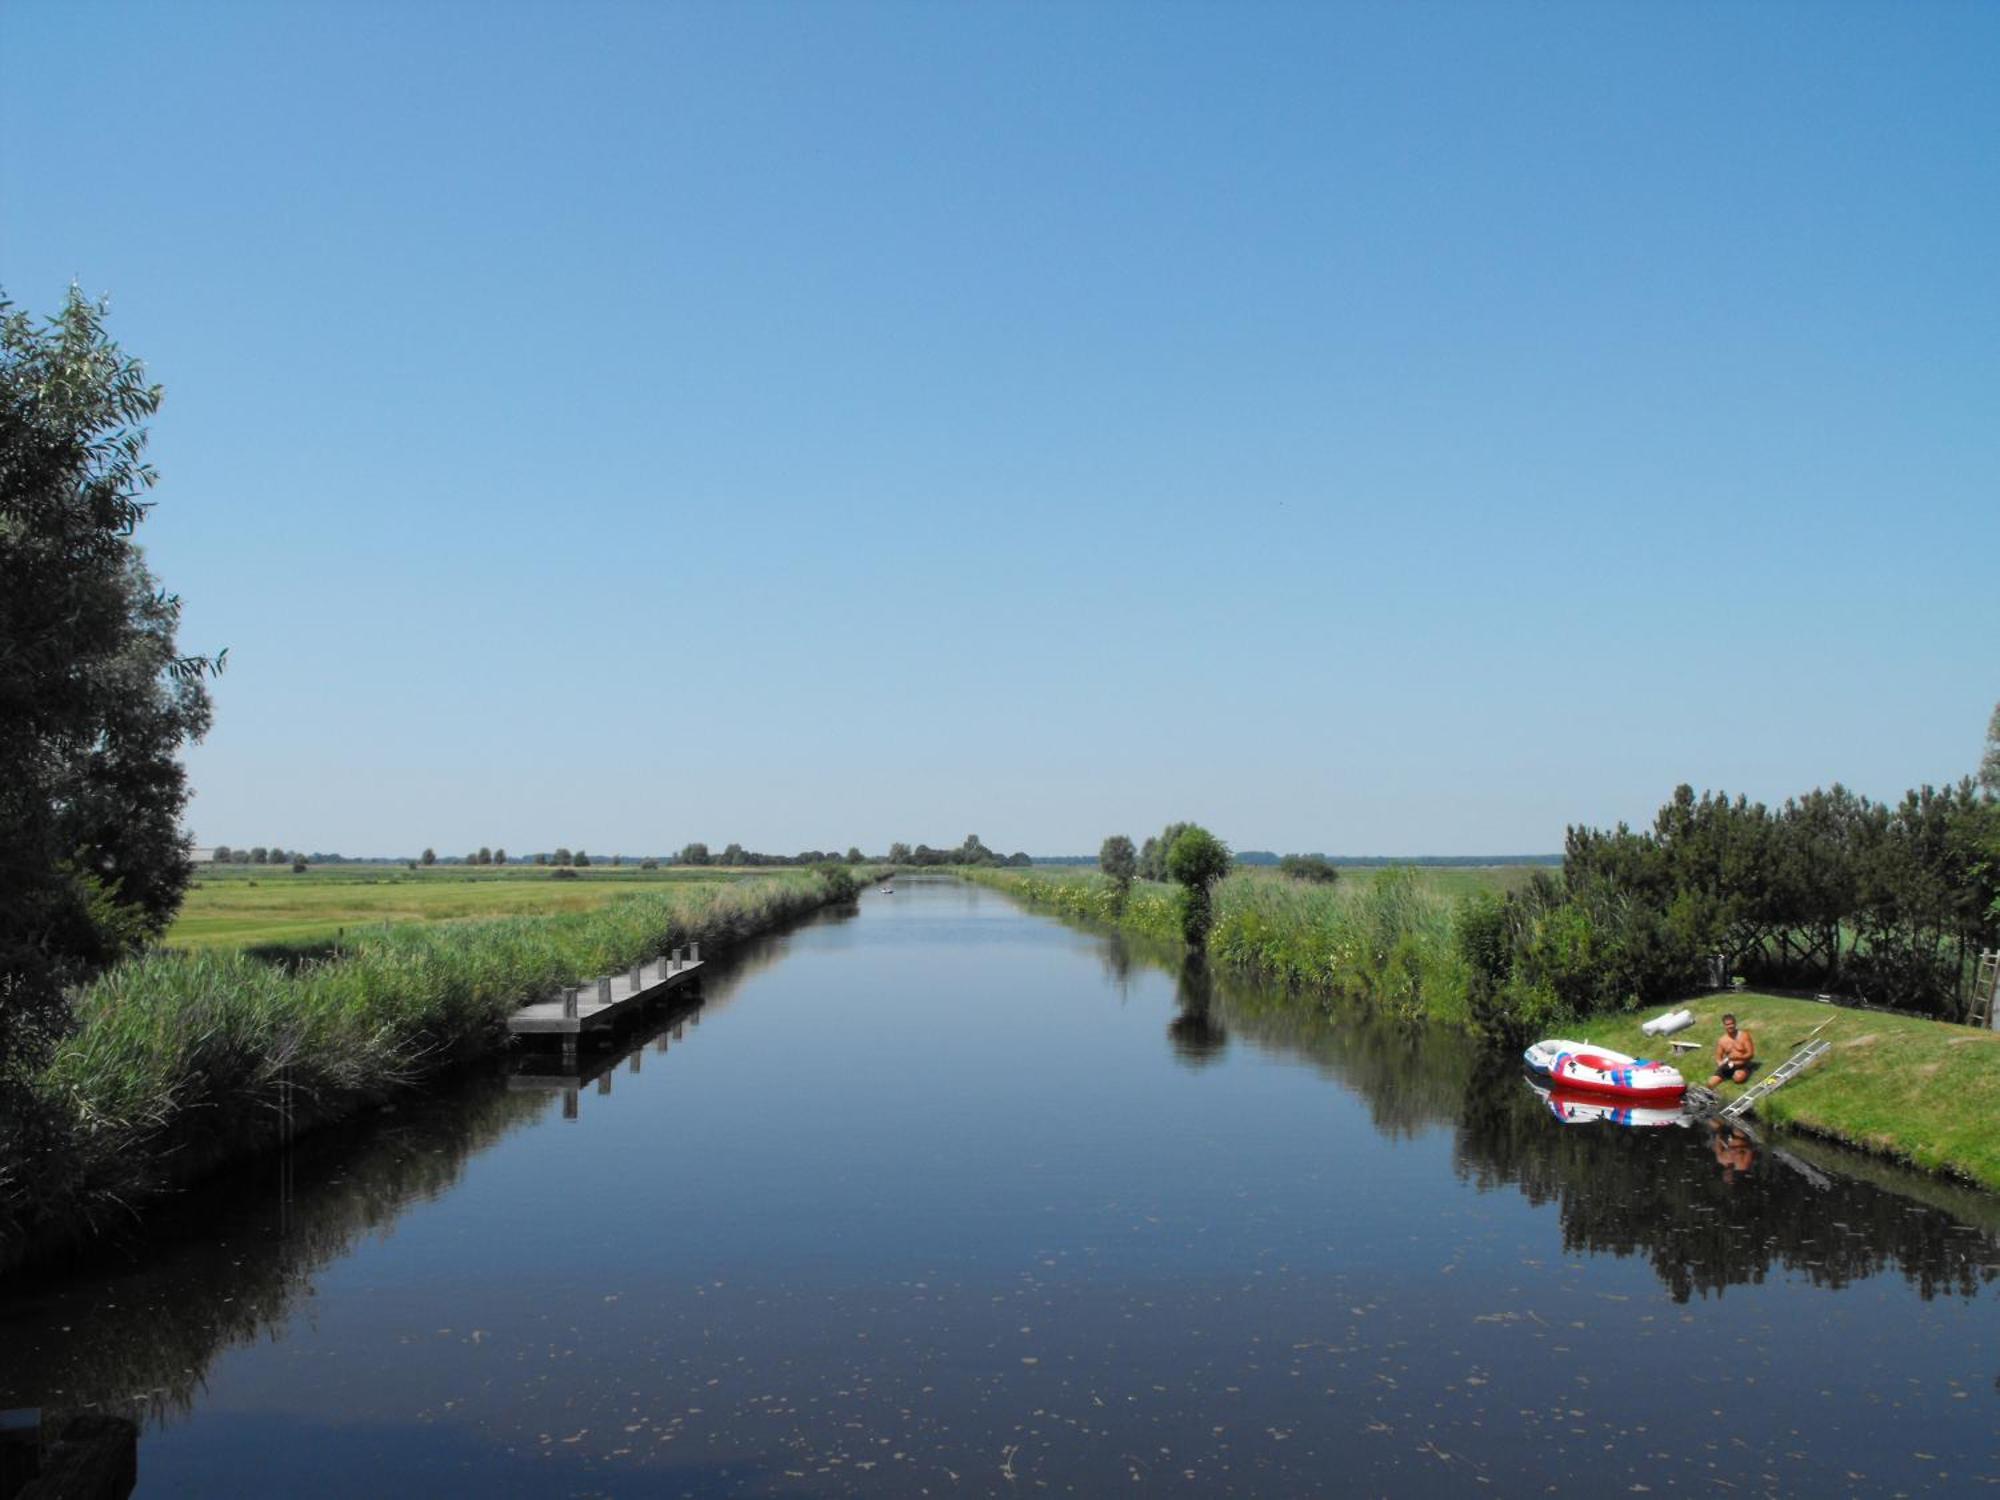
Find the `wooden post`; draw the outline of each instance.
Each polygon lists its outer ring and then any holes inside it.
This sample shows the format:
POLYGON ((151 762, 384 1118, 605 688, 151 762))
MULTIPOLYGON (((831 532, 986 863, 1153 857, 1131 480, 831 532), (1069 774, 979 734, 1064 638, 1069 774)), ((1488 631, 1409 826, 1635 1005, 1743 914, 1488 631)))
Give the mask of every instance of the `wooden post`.
POLYGON ((562 1118, 567 1121, 576 1121, 579 1117, 579 1101, 578 1090, 573 1087, 564 1089, 563 1095, 562 1118))
POLYGON ((597 1079, 597 1093, 602 1096, 609 1096, 612 1091, 613 1070, 608 1070, 597 1079))
POLYGON ((629 981, 632 992, 636 993, 643 988, 642 975, 642 965, 636 963, 630 968, 629 981))
POLYGON ((562 994, 564 1019, 576 1019, 578 1015, 578 989, 573 986, 564 986, 562 994))
POLYGON ((628 1071, 633 1074, 639 1074, 642 1070, 643 1047, 638 1047, 630 1054, 628 1060, 628 1071))
POLYGON ((697 942, 690 945, 690 961, 696 963, 700 963, 700 944, 697 942))
POLYGON ((597 995, 600 1005, 608 1006, 611 1002, 611 981, 609 976, 600 976, 597 981, 597 995))

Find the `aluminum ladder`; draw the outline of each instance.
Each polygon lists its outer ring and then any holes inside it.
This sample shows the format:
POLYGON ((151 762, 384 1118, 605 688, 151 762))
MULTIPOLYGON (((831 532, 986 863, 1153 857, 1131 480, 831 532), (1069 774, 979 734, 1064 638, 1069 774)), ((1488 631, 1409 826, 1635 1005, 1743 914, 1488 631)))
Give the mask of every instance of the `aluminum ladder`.
POLYGON ((1827 1053, 1831 1044, 1823 1039, 1809 1042, 1766 1077, 1749 1088, 1720 1111, 1720 1117, 1726 1120, 1736 1120, 1749 1113, 1757 1102, 1796 1076, 1827 1053))
POLYGON ((1996 997, 2000 997, 2000 950, 1981 952, 1978 960, 1967 1020, 1967 1024, 1976 1028, 1991 1029, 1994 1024, 1996 997))

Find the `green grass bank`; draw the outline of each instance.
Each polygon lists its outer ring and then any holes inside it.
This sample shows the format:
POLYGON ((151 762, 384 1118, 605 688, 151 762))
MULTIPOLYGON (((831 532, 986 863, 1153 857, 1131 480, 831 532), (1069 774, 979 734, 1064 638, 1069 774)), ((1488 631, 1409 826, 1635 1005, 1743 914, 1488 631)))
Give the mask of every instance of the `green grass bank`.
MULTIPOLYGON (((1710 993, 1686 1000, 1698 1022, 1681 1036, 1702 1043, 1681 1071, 1703 1081, 1723 1011, 1734 1011, 1753 1031, 1766 1070, 1784 1059, 1815 1026, 1833 1045, 1829 1057, 1762 1103, 1760 1117, 2000 1192, 2000 1034, 1923 1018, 1753 993, 1710 993)), ((1472 892, 1443 890, 1420 870, 1405 867, 1318 887, 1259 872, 1237 872, 1217 886, 1210 958, 1301 990, 1364 1000, 1392 1014, 1473 1029, 1472 971, 1457 942, 1457 915, 1472 892)), ((965 876, 1071 918, 1113 925, 1169 943, 1180 941, 1175 892, 1170 886, 1138 882, 1121 912, 1111 883, 1097 873, 970 869, 965 876)), ((1543 1034, 1586 1038, 1634 1055, 1658 1056, 1667 1044, 1644 1035, 1639 1025, 1665 1005, 1582 1016, 1552 1016, 1543 1034)))
POLYGON ((11 1091, 14 1118, 0 1143, 0 1268, 106 1229, 161 1192, 275 1143, 287 1104, 294 1129, 340 1120, 450 1066, 503 1045, 508 1014, 562 985, 617 971, 691 941, 716 951, 854 894, 852 877, 838 870, 793 872, 735 883, 667 884, 582 912, 396 925, 359 933, 335 959, 280 965, 227 949, 159 950, 115 967, 75 997, 76 1026, 41 1067, 11 1091))
MULTIPOLYGON (((1735 994, 1715 992, 1687 1002, 1697 1021, 1678 1037, 1700 1043, 1698 1050, 1672 1057, 1667 1042, 1643 1034, 1639 1014, 1580 1020, 1580 1039, 1592 1040, 1633 1055, 1670 1058, 1692 1082, 1709 1076, 1722 1014, 1732 1012, 1753 1035, 1763 1071, 1777 1066, 1812 1034, 1832 1044, 1829 1055, 1758 1105, 1759 1118, 1808 1131, 1924 1168, 1958 1175, 2000 1192, 2000 1033, 1915 1017, 1750 992, 1735 994)), ((1743 1090, 1726 1083, 1718 1092, 1730 1098, 1743 1090)))

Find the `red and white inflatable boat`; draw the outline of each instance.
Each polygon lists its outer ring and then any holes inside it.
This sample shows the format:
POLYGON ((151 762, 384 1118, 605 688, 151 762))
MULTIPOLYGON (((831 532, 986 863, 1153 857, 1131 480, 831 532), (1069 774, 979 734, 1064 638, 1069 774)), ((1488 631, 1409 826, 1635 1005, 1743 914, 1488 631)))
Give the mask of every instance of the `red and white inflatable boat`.
POLYGON ((1686 1090, 1685 1078, 1670 1065, 1572 1041, 1556 1039, 1537 1042, 1524 1051, 1523 1058, 1530 1070, 1547 1078, 1558 1089, 1616 1099, 1630 1104, 1669 1104, 1679 1102, 1686 1090))

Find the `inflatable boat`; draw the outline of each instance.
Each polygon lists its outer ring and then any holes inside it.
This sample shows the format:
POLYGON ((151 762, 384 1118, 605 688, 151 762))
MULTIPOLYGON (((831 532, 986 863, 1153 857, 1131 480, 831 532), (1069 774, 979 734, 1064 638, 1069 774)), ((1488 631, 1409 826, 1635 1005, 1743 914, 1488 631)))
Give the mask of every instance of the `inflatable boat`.
POLYGON ((1577 1093, 1562 1089, 1553 1089, 1529 1079, 1528 1085, 1557 1119, 1567 1125, 1604 1122, 1623 1127, 1646 1128, 1687 1124, 1687 1118, 1678 1107, 1627 1105, 1606 1096, 1577 1093))
POLYGON ((1670 1065, 1568 1040, 1540 1040, 1524 1051, 1523 1058, 1530 1070, 1546 1078, 1555 1089, 1610 1098, 1632 1104, 1677 1104, 1687 1090, 1684 1077, 1670 1065))

